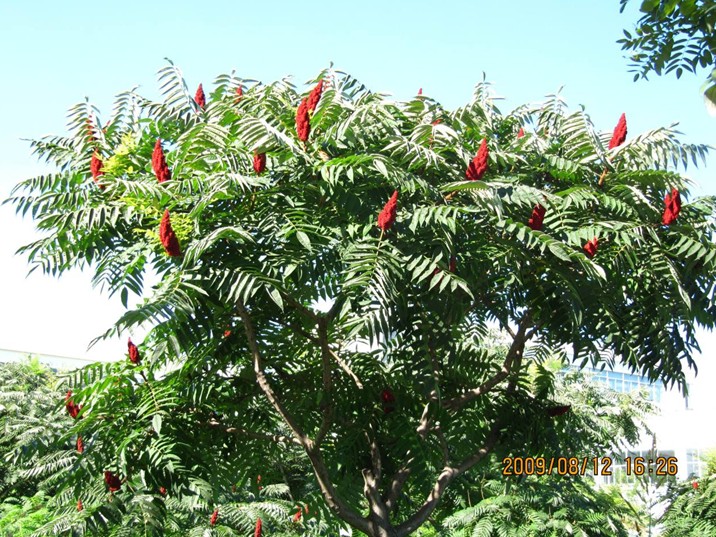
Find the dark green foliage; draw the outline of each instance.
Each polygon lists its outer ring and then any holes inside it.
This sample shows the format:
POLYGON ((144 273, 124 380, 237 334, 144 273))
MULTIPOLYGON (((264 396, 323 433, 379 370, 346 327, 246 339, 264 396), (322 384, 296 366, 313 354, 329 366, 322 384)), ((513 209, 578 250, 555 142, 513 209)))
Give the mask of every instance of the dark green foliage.
MULTIPOLYGON (((682 144, 672 127, 634 135, 618 148, 607 150, 611 133, 597 131, 584 111, 569 112, 559 97, 503 115, 482 82, 467 105, 451 112, 423 96, 401 104, 371 92, 348 75, 328 68, 307 144, 296 138, 295 114, 303 95, 287 80, 265 85, 222 74, 203 111, 197 108, 177 68, 171 64, 159 72, 164 102, 151 102, 132 91, 119 96, 105 132, 88 142, 85 121, 100 114, 85 102, 70 110, 70 135, 33 142, 36 153, 58 167, 55 173, 19 183, 9 203, 35 218, 46 237, 22 250, 37 267, 56 276, 76 266, 91 266, 97 282, 132 306, 104 336, 127 335, 140 324, 151 329, 139 348, 143 361, 88 366, 64 379, 84 409, 71 426, 50 435, 62 443, 82 434, 85 453, 48 454, 32 472, 60 486, 67 524, 86 529, 136 513, 149 534, 170 523, 172 511, 157 494, 159 486, 199 513, 229 504, 228 491, 283 468, 275 461, 288 459, 312 469, 317 485, 311 488, 285 468, 269 481, 302 490, 296 499, 310 504, 312 517, 335 533, 340 523, 375 537, 410 535, 428 519, 451 484, 472 469, 489 468, 488 454, 526 448, 545 453, 552 441, 573 447, 545 417, 551 391, 545 373, 532 391, 526 367, 566 351, 577 364, 619 362, 664 383, 684 384, 684 366, 693 364, 695 326, 716 324, 713 199, 689 197, 688 183, 674 168, 703 160, 707 147, 682 144), (168 259, 156 235, 163 211, 168 210, 184 256, 168 259), (464 181, 466 167, 484 138, 489 142, 488 172, 479 181, 464 181), (159 185, 150 166, 155 139, 162 138, 172 179, 159 185), (673 225, 662 227, 663 196, 678 187, 685 204, 673 225), (378 214, 394 191, 399 190, 396 224, 383 234, 377 227, 378 214), (89 161, 96 145, 106 163, 100 190, 89 175, 89 161), (127 480, 109 502, 101 478, 106 469, 127 480), (541 232, 526 225, 537 202, 547 209, 541 232), (252 170, 254 152, 267 153, 266 170, 259 176, 252 170), (395 395, 394 411, 386 412, 380 398, 386 388, 395 395), (582 245, 598 236, 599 252, 590 260, 582 245), (496 326, 509 338, 496 350, 490 330, 496 326), (82 515, 70 513, 79 495, 89 497, 82 515), (247 88, 237 102, 236 85, 247 88)), ((242 519, 229 508, 223 521, 243 532, 242 519)))

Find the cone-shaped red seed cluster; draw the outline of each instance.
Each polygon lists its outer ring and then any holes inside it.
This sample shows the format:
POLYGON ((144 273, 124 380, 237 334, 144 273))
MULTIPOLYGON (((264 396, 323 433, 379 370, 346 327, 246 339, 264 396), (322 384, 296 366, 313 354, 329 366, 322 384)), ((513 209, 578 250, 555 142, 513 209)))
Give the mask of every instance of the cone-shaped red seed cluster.
POLYGON ((128 340, 128 348, 129 358, 132 363, 136 365, 140 363, 141 358, 137 347, 132 341, 130 337, 128 340))
POLYGON ((198 106, 203 109, 204 108, 206 104, 206 100, 205 95, 202 84, 199 84, 199 85, 195 94, 195 101, 198 106))
POLYGON ((528 225, 531 229, 536 230, 541 230, 543 225, 543 221, 546 211, 546 210, 541 204, 537 204, 533 209, 531 217, 528 221, 528 225))
POLYGON ((161 486, 160 488, 159 486, 159 492, 162 496, 166 496, 167 492, 167 489, 165 487, 161 486))
POLYGON ((307 104, 308 110, 311 114, 314 112, 321 97, 324 83, 322 79, 321 79, 311 92, 308 97, 307 104))
POLYGON ((293 522, 296 523, 300 521, 302 515, 302 511, 300 507, 299 506, 298 510, 293 517, 293 522))
POLYGON ((109 489, 110 492, 115 492, 121 490, 121 480, 115 475, 109 471, 104 471, 104 480, 109 489))
POLYGON ((210 524, 211 526, 215 526, 218 519, 219 513, 218 508, 213 511, 213 512, 210 519, 210 524))
POLYGON ((171 179, 171 173, 166 162, 160 139, 157 139, 152 156, 152 167, 159 184, 171 179))
POLYGON ((422 88, 419 88, 418 93, 417 91, 417 95, 422 95, 422 88))
POLYGON ((78 500, 77 505, 77 511, 82 511, 83 509, 83 504, 81 500, 78 500))
POLYGON ((558 406, 554 406, 547 409, 547 413, 549 417, 554 417, 563 415, 567 413, 571 409, 571 405, 562 405, 558 406))
POLYGON ((483 139, 479 148, 477 154, 469 164, 466 173, 466 178, 469 180, 478 180, 482 178, 487 170, 488 164, 489 151, 487 146, 486 139, 483 139))
POLYGON ((65 402, 66 400, 65 406, 68 413, 72 418, 77 418, 80 411, 81 407, 72 401, 71 396, 72 398, 72 391, 68 390, 66 394, 65 402))
POLYGON ((626 120, 624 112, 620 117, 620 118, 613 132, 608 148, 612 149, 621 145, 625 141, 627 133, 627 125, 626 120))
POLYGON ((597 252, 598 246, 598 239, 596 236, 585 244, 583 248, 585 252, 588 257, 593 258, 597 252))
POLYGON ((97 152, 95 151, 92 156, 90 164, 90 170, 93 178, 96 183, 98 177, 104 174, 102 170, 103 163, 99 156, 97 152))
POLYGON ((253 162, 253 166, 254 170, 257 174, 261 174, 265 170, 266 166, 266 153, 254 153, 253 162))
POLYGON ((169 211, 165 210, 163 217, 160 224, 159 235, 160 240, 167 254, 171 257, 176 257, 181 255, 181 251, 178 239, 171 225, 169 211))
POLYGON ((398 192, 396 189, 378 216, 378 226, 384 231, 389 230, 393 225, 396 219, 397 211, 397 204, 398 192))
POLYGON ((517 138, 519 139, 523 137, 524 137, 525 133, 523 128, 520 128, 517 134, 517 138))
POLYGON ((255 537, 262 537, 262 522, 261 518, 257 518, 254 536, 255 537))
POLYGON ((78 436, 76 443, 76 448, 78 453, 82 454, 84 450, 84 446, 82 437, 80 436, 78 436))
POLYGON ((386 388, 381 393, 381 397, 383 408, 384 413, 392 413, 395 409, 395 405, 396 399, 392 391, 386 388))
POLYGON ((241 85, 239 85, 236 89, 236 98, 237 102, 240 100, 243 95, 243 89, 241 85))
POLYGON ((296 128, 299 140, 306 142, 308 140, 310 133, 310 126, 308 110, 308 104, 307 99, 303 99, 297 110, 296 119, 296 128))
POLYGON ((449 270, 451 273, 455 273, 456 271, 456 257, 455 255, 451 255, 449 262, 449 270))
POLYGON ((673 188, 670 194, 666 195, 664 200, 665 206, 664 212, 662 216, 662 223, 665 225, 670 225, 676 220, 680 212, 681 206, 681 200, 679 191, 675 188, 673 188))
POLYGON ((699 485, 700 484, 696 481, 693 481, 692 484, 692 488, 694 489, 698 489, 699 485))

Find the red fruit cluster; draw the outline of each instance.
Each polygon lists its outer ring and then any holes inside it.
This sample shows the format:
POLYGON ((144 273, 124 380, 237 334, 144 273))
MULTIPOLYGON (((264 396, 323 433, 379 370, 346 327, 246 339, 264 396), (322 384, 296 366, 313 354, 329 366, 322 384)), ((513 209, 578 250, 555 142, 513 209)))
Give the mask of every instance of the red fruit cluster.
POLYGON ((262 535, 262 522, 261 518, 257 518, 255 530, 254 537, 261 537, 262 535))
POLYGON ((417 95, 422 95, 422 88, 419 88, 418 93, 417 91, 417 95))
POLYGON ((66 394, 65 405, 67 411, 69 415, 73 418, 77 418, 78 415, 82 407, 78 405, 71 400, 72 392, 71 390, 68 390, 66 394))
POLYGON ((266 153, 254 153, 253 162, 253 168, 257 174, 261 174, 265 170, 266 166, 266 153))
POLYGON ((693 481, 692 484, 692 488, 694 489, 698 489, 699 485, 697 481, 693 481))
POLYGON ((517 134, 517 138, 519 139, 523 137, 524 137, 525 133, 523 128, 520 128, 517 134))
POLYGON ((206 100, 202 84, 199 84, 194 99, 196 103, 200 108, 204 109, 204 108, 206 104, 206 100))
POLYGON ((670 225, 676 220, 680 212, 681 206, 680 192, 675 188, 673 188, 670 194, 667 194, 664 199, 665 207, 662 217, 662 223, 665 225, 670 225))
POLYGON ((230 337, 232 333, 232 331, 230 330, 225 330, 223 334, 223 337, 226 338, 230 337))
POLYGON ((449 262, 449 270, 451 273, 455 273, 456 271, 456 257, 455 255, 451 255, 449 262))
POLYGON ((547 409, 547 413, 549 417, 555 417, 563 415, 567 413, 571 409, 571 405, 562 405, 558 406, 551 407, 547 409))
POLYGON ((528 221, 528 225, 531 229, 536 230, 541 230, 543 225, 543 221, 546 211, 546 210, 541 204, 537 204, 533 209, 531 217, 528 221))
POLYGON ((296 121, 296 128, 299 140, 306 142, 308 140, 310 133, 310 125, 308 109, 308 103, 307 99, 303 99, 297 110, 296 121))
POLYGON ((180 246, 176 235, 171 225, 169 211, 165 210, 163 217, 160 224, 159 235, 160 240, 165 249, 166 253, 171 257, 176 257, 181 255, 180 246))
POLYGON ((92 156, 90 164, 90 169, 93 179, 97 182, 98 177, 104 174, 102 170, 103 162, 99 157, 97 152, 95 151, 92 156))
POLYGON ((171 179, 171 173, 167 165, 161 144, 161 140, 157 138, 152 157, 152 167, 159 184, 171 179))
POLYGON ((324 81, 321 79, 318 83, 309 94, 307 102, 308 112, 312 114, 315 110, 320 99, 322 94, 324 81))
POLYGON ((489 151, 487 146, 486 139, 483 139, 479 148, 477 154, 469 164, 466 173, 466 178, 469 180, 478 180, 482 178, 487 170, 488 164, 489 151))
POLYGON ((110 492, 115 492, 121 490, 121 480, 115 475, 112 472, 106 471, 104 473, 104 480, 108 487, 110 492))
POLYGON ((163 487, 159 487, 159 492, 162 496, 166 496, 167 492, 167 490, 166 488, 162 486, 163 487))
POLYGON ((128 340, 128 348, 129 358, 132 363, 136 365, 140 363, 141 358, 137 347, 132 341, 130 337, 128 340))
POLYGON ((624 112, 620 117, 620 118, 613 132, 608 148, 612 149, 621 145, 625 141, 627 133, 627 127, 626 120, 624 112))
POLYGON ((218 519, 219 512, 217 507, 213 512, 210 519, 210 524, 211 526, 215 526, 218 519))
POLYGON ((243 90, 241 85, 239 85, 236 89, 236 96, 237 94, 236 101, 238 102, 240 100, 243 95, 243 90))
POLYGON ((77 505, 77 511, 82 511, 83 509, 83 504, 81 500, 78 500, 77 505))
POLYGON ((292 519, 294 523, 296 523, 300 521, 302 515, 302 511, 300 507, 299 507, 297 512, 294 514, 293 519, 292 519))
POLYGON ((393 225, 396 219, 397 213, 397 204, 398 192, 396 189, 391 197, 385 205, 378 217, 378 226, 384 231, 389 230, 393 225))
POLYGON ((395 409, 395 405, 396 399, 392 391, 386 388, 381 393, 381 397, 383 408, 384 413, 392 413, 395 409))
POLYGON ((78 453, 82 454, 84 450, 84 446, 83 441, 81 436, 78 436, 76 443, 76 448, 78 453))
POLYGON ((588 257, 593 258, 597 251, 598 247, 598 239, 596 236, 585 244, 583 248, 585 252, 588 257))

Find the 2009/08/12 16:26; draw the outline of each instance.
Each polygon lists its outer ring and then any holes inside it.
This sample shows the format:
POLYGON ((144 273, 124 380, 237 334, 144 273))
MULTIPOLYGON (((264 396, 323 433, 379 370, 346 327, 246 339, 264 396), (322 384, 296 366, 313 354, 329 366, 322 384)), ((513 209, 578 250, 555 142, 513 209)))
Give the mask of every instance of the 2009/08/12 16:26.
MULTIPOLYGON (((595 475, 611 476, 614 463, 612 457, 560 457, 556 458, 536 457, 504 457, 502 475, 550 475, 554 473, 561 475, 584 475, 589 472, 595 475)), ((626 457, 623 461, 626 475, 638 475, 675 476, 678 472, 678 460, 674 457, 657 457, 653 459, 642 457, 626 457)))

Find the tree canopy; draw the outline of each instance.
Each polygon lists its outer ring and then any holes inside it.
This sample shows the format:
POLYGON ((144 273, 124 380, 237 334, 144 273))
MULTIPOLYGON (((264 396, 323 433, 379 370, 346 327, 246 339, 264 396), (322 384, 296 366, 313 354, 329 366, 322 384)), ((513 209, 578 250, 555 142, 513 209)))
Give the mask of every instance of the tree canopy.
POLYGON ((86 367, 69 378, 66 408, 75 419, 66 436, 86 439, 83 451, 61 476, 76 498, 108 486, 114 498, 129 492, 154 502, 160 486, 176 497, 193 497, 211 507, 219 493, 266 472, 266 463, 294 450, 312 469, 317 488, 303 500, 369 536, 408 536, 428 520, 448 490, 473 468, 487 466, 490 453, 544 452, 544 431, 567 406, 553 402, 548 374, 542 390, 531 391, 527 369, 553 356, 566 356, 579 365, 620 363, 655 380, 683 386, 685 364, 695 367, 695 326, 713 327, 716 320, 714 198, 690 198, 688 181, 676 169, 703 160, 707 146, 681 143, 673 126, 628 136, 626 117, 609 119, 608 129, 597 129, 583 110, 570 111, 558 94, 503 115, 485 82, 478 84, 469 103, 451 112, 425 94, 400 103, 373 92, 346 73, 327 68, 301 93, 287 78, 267 85, 230 74, 218 76, 214 90, 191 93, 178 68, 170 63, 158 73, 163 102, 150 101, 133 90, 119 94, 107 120, 87 101, 70 109, 69 134, 32 141, 34 152, 58 171, 19 183, 9 200, 21 214, 32 214, 44 237, 20 250, 37 267, 55 276, 77 267, 93 269, 95 284, 118 294, 129 309, 104 336, 130 336, 137 325, 152 326, 145 341, 128 342, 128 360, 86 367), (509 337, 503 353, 494 352, 493 327, 509 337), (149 269, 160 279, 149 291, 143 286, 149 269))
MULTIPOLYGON (((716 105, 716 3, 712 0, 643 0, 639 9, 643 14, 637 23, 633 33, 625 30, 623 39, 619 40, 624 50, 634 51, 630 57, 632 62, 632 70, 636 71, 634 79, 646 78, 651 71, 659 75, 673 72, 679 79, 684 72, 696 72, 701 69, 711 69, 705 88, 705 96, 716 105)), ((620 0, 622 13, 629 0, 620 0)))

